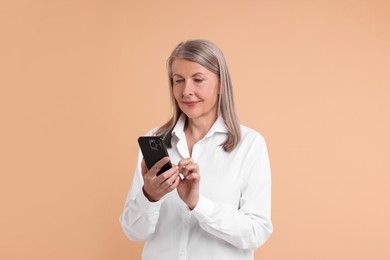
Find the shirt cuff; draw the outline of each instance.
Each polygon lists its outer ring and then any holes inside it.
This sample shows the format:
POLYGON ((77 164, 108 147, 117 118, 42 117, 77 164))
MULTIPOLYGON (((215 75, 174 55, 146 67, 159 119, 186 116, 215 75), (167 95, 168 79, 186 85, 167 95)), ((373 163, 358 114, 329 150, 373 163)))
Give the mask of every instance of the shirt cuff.
POLYGON ((203 221, 207 219, 211 214, 213 210, 214 206, 214 203, 210 200, 207 198, 200 195, 199 200, 196 206, 192 211, 192 213, 199 221, 203 221))
POLYGON ((139 208, 143 209, 143 211, 150 211, 159 210, 164 200, 162 197, 159 201, 153 202, 149 201, 147 197, 144 194, 143 190, 141 188, 141 190, 136 197, 136 201, 139 208))

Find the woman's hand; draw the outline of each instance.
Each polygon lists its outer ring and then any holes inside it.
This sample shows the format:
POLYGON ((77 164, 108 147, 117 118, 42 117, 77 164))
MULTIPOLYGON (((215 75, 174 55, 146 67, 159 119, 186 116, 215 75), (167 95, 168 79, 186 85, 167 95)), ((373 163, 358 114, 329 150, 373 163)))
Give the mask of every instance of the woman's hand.
POLYGON ((143 159, 141 165, 141 170, 144 182, 143 190, 144 194, 150 202, 155 202, 159 200, 166 194, 172 191, 178 186, 180 178, 179 175, 178 166, 172 164, 172 168, 157 176, 157 174, 162 167, 169 161, 169 157, 165 157, 159 161, 148 170, 143 159))
POLYGON ((191 210, 195 208, 199 200, 199 183, 200 181, 199 168, 198 164, 194 163, 193 158, 187 158, 189 159, 184 159, 180 161, 178 165, 179 167, 179 172, 185 177, 180 180, 177 186, 177 191, 180 197, 187 205, 191 210))

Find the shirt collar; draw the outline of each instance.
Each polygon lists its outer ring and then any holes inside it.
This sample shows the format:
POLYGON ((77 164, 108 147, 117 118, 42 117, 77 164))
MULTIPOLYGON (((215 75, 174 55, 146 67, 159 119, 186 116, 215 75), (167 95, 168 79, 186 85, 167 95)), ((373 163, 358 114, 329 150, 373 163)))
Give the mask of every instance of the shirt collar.
MULTIPOLYGON (((221 115, 219 115, 217 119, 214 123, 205 137, 207 137, 211 136, 216 133, 228 133, 228 130, 224 121, 221 115)), ((185 136, 184 132, 184 128, 186 119, 186 114, 182 113, 179 118, 173 130, 172 131, 172 135, 176 135, 179 139, 183 138, 185 136)))
POLYGON ((181 113, 181 114, 175 126, 172 131, 172 135, 176 135, 180 140, 183 136, 184 138, 184 129, 186 117, 184 113, 181 113))

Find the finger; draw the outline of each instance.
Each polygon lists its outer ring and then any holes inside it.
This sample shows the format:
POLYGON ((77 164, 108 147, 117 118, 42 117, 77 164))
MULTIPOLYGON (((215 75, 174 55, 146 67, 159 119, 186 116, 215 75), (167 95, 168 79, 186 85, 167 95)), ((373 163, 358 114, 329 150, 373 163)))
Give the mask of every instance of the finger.
POLYGON ((167 188, 167 192, 169 192, 177 188, 177 187, 180 183, 180 179, 181 178, 177 177, 176 178, 172 184, 167 188))
POLYGON ((165 181, 171 177, 176 174, 178 175, 178 167, 174 165, 173 164, 172 168, 166 171, 158 176, 157 179, 160 185, 161 184, 165 182, 165 181))
POLYGON ((165 157, 163 158, 154 164, 149 171, 153 176, 156 176, 157 174, 165 164, 169 162, 169 157, 165 157))
POLYGON ((193 159, 191 158, 185 158, 187 159, 183 159, 179 161, 178 165, 180 170, 186 168, 187 166, 188 165, 194 163, 193 159))
POLYGON ((186 158, 179 161, 179 166, 181 166, 189 164, 194 162, 192 158, 190 157, 191 158, 186 158))
POLYGON ((162 185, 163 185, 167 188, 169 189, 171 185, 172 186, 174 184, 178 177, 178 172, 176 172, 176 173, 172 175, 163 182, 162 185))
POLYGON ((188 180, 190 180, 194 182, 199 182, 200 180, 200 175, 196 173, 191 173, 187 175, 185 179, 188 180))
POLYGON ((183 168, 181 172, 184 176, 185 177, 190 174, 193 173, 199 173, 199 168, 198 164, 190 164, 188 165, 184 168, 183 168))
POLYGON ((141 171, 142 175, 145 175, 147 173, 147 169, 146 164, 144 160, 145 159, 142 159, 141 166, 141 171))
POLYGON ((192 164, 186 165, 185 170, 189 172, 199 172, 199 168, 198 164, 194 163, 192 164))

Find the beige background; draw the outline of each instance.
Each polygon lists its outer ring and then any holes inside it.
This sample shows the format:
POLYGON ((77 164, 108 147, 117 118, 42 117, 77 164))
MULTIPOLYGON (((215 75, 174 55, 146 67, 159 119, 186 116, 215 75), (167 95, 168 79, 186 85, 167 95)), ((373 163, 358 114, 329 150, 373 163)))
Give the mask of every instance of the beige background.
POLYGON ((135 139, 151 128, 162 124, 170 115, 165 60, 176 44, 184 39, 207 38, 218 44, 224 52, 231 70, 239 114, 243 123, 261 132, 268 142, 273 178, 273 220, 276 230, 266 245, 256 251, 256 259, 280 260, 371 259, 381 260, 390 259, 389 147, 390 141, 390 1, 382 0, 282 1, 278 0, 208 1, 175 1, 5 0, 0 2, 0 111, 1 115, 0 154, 0 259, 98 259, 140 259, 142 243, 129 242, 123 234, 118 221, 131 180, 138 147, 135 139))

